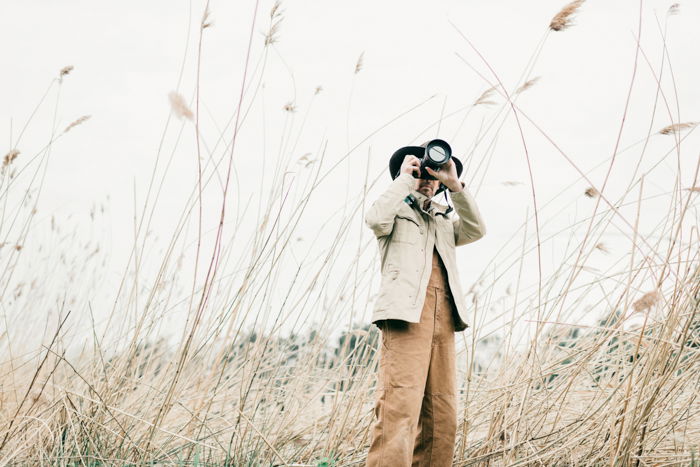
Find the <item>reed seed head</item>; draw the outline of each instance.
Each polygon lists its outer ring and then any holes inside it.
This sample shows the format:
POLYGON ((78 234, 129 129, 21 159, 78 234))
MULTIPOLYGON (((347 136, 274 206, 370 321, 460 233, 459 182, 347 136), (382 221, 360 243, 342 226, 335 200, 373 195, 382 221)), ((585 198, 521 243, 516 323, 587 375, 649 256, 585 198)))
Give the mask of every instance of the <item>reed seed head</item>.
POLYGON ((283 18, 281 18, 274 22, 271 26, 268 32, 265 37, 265 46, 267 46, 278 42, 279 39, 278 34, 279 29, 279 25, 283 18))
POLYGON ((17 157, 19 155, 20 151, 16 149, 12 149, 4 156, 3 165, 3 167, 5 167, 12 163, 17 157))
POLYGON ((528 89, 533 86, 539 81, 540 77, 536 77, 526 82, 516 90, 515 94, 518 94, 528 89))
POLYGON ((204 29, 210 27, 213 23, 213 22, 209 20, 210 10, 209 11, 209 6, 207 5, 204 12, 201 22, 201 29, 204 29))
POLYGON ((496 104, 496 102, 489 99, 495 90, 495 86, 492 86, 483 92, 478 99, 474 102, 473 106, 482 105, 492 105, 496 104))
POLYGON ((363 67, 363 62, 364 50, 360 55, 356 63, 355 69, 354 73, 357 74, 363 67))
POLYGON ((687 122, 685 123, 679 123, 670 125, 665 127, 659 131, 660 134, 667 135, 677 133, 683 130, 695 127, 699 122, 687 122))
POLYGON ((72 71, 74 67, 71 65, 70 65, 62 68, 59 73, 59 82, 62 82, 63 77, 68 74, 72 71))
POLYGON ((172 110, 179 118, 183 117, 193 121, 194 116, 192 112, 188 107, 184 99, 180 94, 175 91, 171 91, 169 94, 169 98, 172 110))
POLYGON ((87 120, 92 116, 89 115, 85 115, 80 117, 74 121, 65 128, 64 133, 67 132, 74 127, 81 124, 87 120))
POLYGON ((633 303, 633 307, 636 312, 641 312, 646 310, 650 308, 657 303, 660 299, 660 295, 658 290, 654 290, 644 294, 641 298, 637 300, 633 303))
POLYGON ((552 30, 556 31, 560 31, 565 29, 569 27, 573 24, 572 19, 573 16, 584 2, 586 0, 574 0, 568 4, 561 10, 557 13, 551 21, 549 26, 552 30))
POLYGON ((276 0, 276 1, 272 8, 271 9, 270 14, 270 18, 273 19, 278 17, 281 16, 282 12, 279 8, 280 8, 281 4, 281 0, 276 0))
POLYGON ((587 197, 592 198, 599 196, 599 193, 597 189, 593 187, 590 187, 586 189, 584 193, 587 197))
POLYGON ((271 24, 267 34, 265 36, 265 46, 267 46, 278 42, 278 38, 279 24, 283 20, 282 13, 283 12, 280 8, 281 2, 280 0, 276 0, 276 1, 271 10, 270 13, 271 24))

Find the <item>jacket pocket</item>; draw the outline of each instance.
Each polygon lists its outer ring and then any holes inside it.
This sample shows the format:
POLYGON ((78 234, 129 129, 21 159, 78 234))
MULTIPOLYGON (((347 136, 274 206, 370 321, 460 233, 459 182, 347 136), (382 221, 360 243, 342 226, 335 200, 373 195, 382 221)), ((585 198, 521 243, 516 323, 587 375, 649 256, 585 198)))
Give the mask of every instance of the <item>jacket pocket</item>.
POLYGON ((389 331, 388 320, 384 319, 378 323, 379 327, 381 331, 381 342, 383 349, 388 350, 389 346, 389 331))
POLYGON ((394 231, 392 240, 396 242, 402 243, 415 244, 420 236, 420 227, 417 221, 413 218, 403 215, 396 215, 395 220, 394 231))

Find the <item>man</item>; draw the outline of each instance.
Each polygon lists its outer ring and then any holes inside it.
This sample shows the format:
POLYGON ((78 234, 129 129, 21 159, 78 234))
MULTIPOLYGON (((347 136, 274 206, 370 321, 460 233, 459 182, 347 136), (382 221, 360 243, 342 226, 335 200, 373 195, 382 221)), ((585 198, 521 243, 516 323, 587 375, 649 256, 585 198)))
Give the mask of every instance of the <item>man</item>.
POLYGON ((485 235, 485 227, 475 201, 459 178, 463 164, 453 157, 438 172, 426 167, 426 172, 437 180, 420 179, 420 157, 426 144, 402 148, 392 155, 389 166, 393 182, 382 195, 371 204, 364 221, 377 237, 381 258, 382 277, 379 294, 374 306, 372 320, 382 331, 375 418, 366 466, 452 466, 457 424, 455 344, 455 333, 467 329, 467 310, 460 284, 455 256, 455 247, 474 242, 485 235), (449 190, 458 217, 452 220, 447 216, 452 209, 432 201, 433 195, 449 190))

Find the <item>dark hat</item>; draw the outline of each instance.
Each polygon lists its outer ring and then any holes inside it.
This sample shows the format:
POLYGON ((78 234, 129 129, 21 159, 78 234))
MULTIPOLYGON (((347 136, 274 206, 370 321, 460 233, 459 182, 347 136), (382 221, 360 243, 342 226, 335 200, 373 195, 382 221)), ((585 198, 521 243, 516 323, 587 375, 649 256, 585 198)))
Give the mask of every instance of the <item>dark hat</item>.
MULTIPOLYGON (((394 152, 389 161, 389 169, 392 180, 398 177, 402 163, 406 155, 413 155, 421 159, 424 157, 426 145, 431 141, 427 141, 419 146, 406 146, 401 148, 394 152)), ((451 159, 455 162, 458 177, 462 175, 463 166, 460 160, 453 156, 451 159)), ((447 188, 441 183, 439 188, 434 195, 436 195, 447 188)))

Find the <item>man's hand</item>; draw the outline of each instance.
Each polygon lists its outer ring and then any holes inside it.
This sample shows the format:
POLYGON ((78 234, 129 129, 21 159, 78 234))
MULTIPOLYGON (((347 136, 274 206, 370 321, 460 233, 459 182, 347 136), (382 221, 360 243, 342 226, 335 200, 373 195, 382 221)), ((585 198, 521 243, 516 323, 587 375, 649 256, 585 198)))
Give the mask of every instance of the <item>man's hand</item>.
POLYGON ((440 170, 436 171, 431 168, 426 166, 426 170, 428 173, 436 178, 452 192, 459 192, 464 188, 458 178, 456 166, 451 157, 448 161, 440 170))
POLYGON ((405 173, 412 174, 415 172, 416 177, 420 176, 420 165, 421 161, 418 157, 411 155, 406 155, 403 161, 400 169, 400 173, 405 173))

